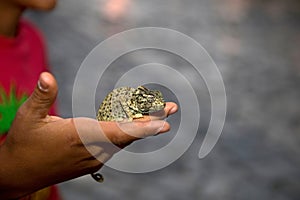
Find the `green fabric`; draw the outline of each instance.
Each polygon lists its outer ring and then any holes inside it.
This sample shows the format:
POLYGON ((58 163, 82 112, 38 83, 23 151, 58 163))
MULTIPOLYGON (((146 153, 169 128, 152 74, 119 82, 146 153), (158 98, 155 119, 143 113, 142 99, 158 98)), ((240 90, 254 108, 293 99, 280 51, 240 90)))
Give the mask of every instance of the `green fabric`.
POLYGON ((11 86, 9 93, 8 93, 3 89, 5 88, 0 87, 0 135, 7 133, 15 117, 16 113, 18 109, 25 101, 28 97, 26 94, 23 94, 18 97, 14 86, 11 86))

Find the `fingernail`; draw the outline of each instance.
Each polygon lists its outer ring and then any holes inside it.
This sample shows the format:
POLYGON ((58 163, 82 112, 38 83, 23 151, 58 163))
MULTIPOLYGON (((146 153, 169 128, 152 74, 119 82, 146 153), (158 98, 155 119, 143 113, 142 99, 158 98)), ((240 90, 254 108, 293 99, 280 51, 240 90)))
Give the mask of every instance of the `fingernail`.
POLYGON ((48 92, 49 90, 48 86, 49 87, 41 78, 38 80, 38 86, 39 90, 41 90, 43 92, 48 92))

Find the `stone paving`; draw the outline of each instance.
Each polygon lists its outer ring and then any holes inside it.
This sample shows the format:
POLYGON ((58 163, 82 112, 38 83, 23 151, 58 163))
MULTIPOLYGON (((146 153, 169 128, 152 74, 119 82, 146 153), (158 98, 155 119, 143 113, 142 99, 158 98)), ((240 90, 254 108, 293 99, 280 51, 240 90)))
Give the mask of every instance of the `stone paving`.
MULTIPOLYGON (((97 184, 88 176, 59 184, 65 200, 98 199, 141 199, 145 200, 222 199, 239 199, 246 200, 259 199, 287 200, 300 199, 300 108, 299 104, 300 94, 300 3, 296 0, 281 1, 277 0, 264 1, 236 0, 201 0, 127 1, 126 10, 119 11, 120 15, 111 15, 103 9, 106 0, 81 1, 77 0, 59 0, 57 8, 51 13, 28 12, 27 16, 41 28, 48 42, 49 60, 60 87, 58 106, 63 117, 72 117, 72 97, 73 85, 77 71, 86 55, 100 42, 114 34, 132 28, 149 26, 170 28, 185 33, 203 45, 217 64, 223 77, 227 93, 228 107, 227 117, 222 135, 212 152, 202 160, 198 159, 198 152, 210 118, 210 104, 207 90, 200 79, 191 80, 200 100, 201 114, 201 122, 197 137, 190 147, 180 158, 170 165, 160 170, 143 174, 124 173, 105 166, 101 171, 107 180, 102 184, 97 184)), ((188 69, 188 64, 173 56, 149 50, 129 55, 116 61, 102 83, 103 91, 109 91, 121 73, 129 67, 148 62, 153 58, 166 64, 188 69)), ((180 119, 180 112, 168 119, 173 127, 172 131, 162 136, 151 138, 137 143, 128 149, 146 151, 160 147, 168 143, 176 132, 180 119)), ((89 79, 87 75, 85 87, 89 87, 89 79)), ((170 94, 169 99, 176 101, 175 97, 170 94)), ((80 107, 85 108, 84 100, 80 107)), ((96 97, 103 98, 103 93, 96 97)), ((148 76, 142 73, 141 78, 148 76)))

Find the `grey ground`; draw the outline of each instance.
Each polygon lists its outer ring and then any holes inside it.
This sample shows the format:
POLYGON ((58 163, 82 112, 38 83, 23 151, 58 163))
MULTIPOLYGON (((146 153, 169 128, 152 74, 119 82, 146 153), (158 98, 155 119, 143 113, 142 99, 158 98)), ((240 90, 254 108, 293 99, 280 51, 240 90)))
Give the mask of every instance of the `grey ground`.
MULTIPOLYGON (((30 12, 26 15, 38 25, 45 35, 48 44, 49 60, 60 87, 58 102, 61 115, 65 117, 72 117, 72 93, 74 80, 78 69, 85 56, 100 42, 115 33, 135 27, 154 26, 175 29, 188 35, 203 45, 218 65, 224 79, 228 101, 228 111, 225 125, 221 138, 209 156, 201 160, 197 156, 210 116, 210 105, 207 92, 202 88, 203 82, 199 81, 198 95, 204 99, 200 103, 202 111, 199 132, 193 144, 182 157, 164 169, 146 174, 131 174, 121 172, 105 167, 101 170, 107 180, 101 185, 97 184, 88 176, 59 184, 63 196, 66 200, 89 199, 127 199, 160 200, 170 199, 174 200, 193 199, 254 199, 295 200, 300 198, 300 88, 300 3, 296 0, 283 1, 277 0, 261 1, 239 0, 171 0, 133 1, 126 16, 117 22, 108 21, 99 11, 99 5, 106 0, 95 0, 86 1, 74 0, 59 0, 57 8, 51 13, 30 12)), ((123 70, 155 58, 165 63, 189 69, 180 59, 171 56, 149 51, 123 58, 115 63, 102 83, 103 91, 109 91, 123 70)), ((179 113, 169 119, 174 130, 158 139, 153 138, 132 147, 137 149, 144 145, 150 149, 168 143, 178 127, 179 113)), ((193 81, 193 87, 197 86, 197 82, 193 81)), ((89 86, 88 75, 86 81, 89 86)), ((85 107, 84 101, 81 108, 85 107)), ((99 94, 101 98, 105 94, 99 94)))

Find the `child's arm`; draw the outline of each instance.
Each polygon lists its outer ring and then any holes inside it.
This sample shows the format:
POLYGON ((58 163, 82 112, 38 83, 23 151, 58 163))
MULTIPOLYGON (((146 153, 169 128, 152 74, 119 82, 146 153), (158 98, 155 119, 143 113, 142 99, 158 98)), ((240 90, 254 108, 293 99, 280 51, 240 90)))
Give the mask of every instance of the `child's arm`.
POLYGON ((48 73, 43 73, 40 77, 39 85, 30 97, 20 108, 18 112, 5 142, 0 148, 0 199, 17 198, 31 193, 47 186, 74 178, 97 171, 102 167, 104 162, 108 160, 114 153, 138 139, 155 134, 159 131, 160 133, 168 131, 171 127, 168 123, 161 119, 177 111, 177 105, 173 103, 167 103, 163 116, 146 121, 137 121, 121 125, 121 129, 116 122, 98 122, 97 120, 86 118, 78 118, 64 119, 54 116, 47 116, 48 112, 56 97, 57 91, 57 85, 53 76, 48 73), (91 145, 97 145, 97 155, 93 156, 86 148, 89 145, 87 141, 92 141, 91 145), (83 144, 82 139, 86 139, 83 144))

